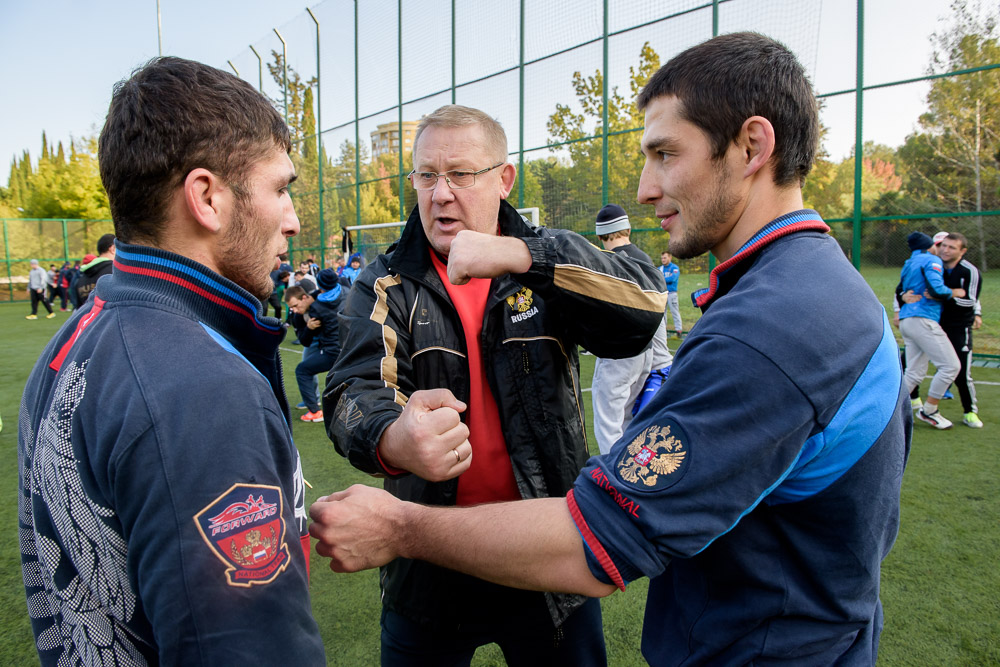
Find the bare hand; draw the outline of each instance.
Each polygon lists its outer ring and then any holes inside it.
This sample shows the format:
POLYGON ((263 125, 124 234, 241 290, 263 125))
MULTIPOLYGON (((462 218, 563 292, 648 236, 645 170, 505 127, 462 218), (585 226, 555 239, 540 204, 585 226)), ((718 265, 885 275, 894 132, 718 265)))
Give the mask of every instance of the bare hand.
POLYGON ((908 290, 901 295, 902 301, 907 304, 915 303, 922 300, 922 296, 917 294, 911 290, 908 290))
POLYGON ((314 330, 320 328, 322 324, 321 320, 317 318, 312 318, 306 323, 307 329, 314 330))
POLYGON ((532 262, 531 256, 526 244, 518 238, 497 236, 469 230, 462 230, 457 233, 451 244, 448 259, 448 276, 451 283, 458 285, 465 284, 472 278, 492 278, 512 273, 523 273, 530 269, 532 262))
POLYGON ((319 555, 331 558, 330 567, 336 572, 354 572, 384 565, 400 555, 394 543, 406 530, 398 514, 403 503, 383 490, 361 485, 354 485, 347 489, 319 499, 311 505, 309 512, 313 522, 309 527, 310 534, 318 540, 316 550, 319 555))
POLYGON ((436 482, 454 478, 466 471, 471 465, 472 447, 468 440, 469 428, 460 420, 460 413, 466 410, 466 405, 455 397, 449 389, 437 389, 416 391, 411 395, 398 419, 383 432, 378 447, 379 454, 383 461, 390 466, 408 471, 426 480, 436 482))
POLYGON ((898 313, 895 313, 893 318, 892 323, 893 326, 898 329, 899 325, 899 317, 898 313))
POLYGON ((966 290, 962 288, 952 288, 952 298, 962 298, 966 296, 966 290))
POLYGON ((981 328, 982 326, 982 319, 980 315, 975 315, 974 320, 974 324, 973 322, 972 328, 977 330, 981 328))

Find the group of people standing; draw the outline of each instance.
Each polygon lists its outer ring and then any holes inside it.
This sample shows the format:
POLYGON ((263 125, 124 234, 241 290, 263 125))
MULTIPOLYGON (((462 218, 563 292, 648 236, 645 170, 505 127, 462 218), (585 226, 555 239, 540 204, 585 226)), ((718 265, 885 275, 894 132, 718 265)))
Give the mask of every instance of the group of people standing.
POLYGON ((71 266, 67 261, 58 271, 53 264, 48 272, 41 268, 37 259, 30 260, 29 284, 28 288, 31 301, 31 312, 25 319, 36 320, 38 305, 42 304, 48 312, 46 318, 50 319, 56 316, 52 307, 56 294, 61 298, 61 311, 67 311, 67 300, 74 310, 86 302, 98 279, 111 273, 115 254, 114 233, 101 236, 96 245, 97 254, 88 254, 71 266))
MULTIPOLYGON (((600 457, 588 454, 578 348, 610 361, 633 358, 664 342, 669 277, 623 244, 607 253, 572 231, 530 227, 507 201, 518 177, 501 124, 482 110, 447 104, 421 119, 414 140, 411 182, 417 200, 397 243, 359 272, 349 292, 334 271, 316 273, 316 291, 288 287, 283 301, 306 320, 299 339, 324 341, 304 372, 331 367, 322 398, 300 383, 308 413, 322 418, 334 448, 359 470, 384 479, 385 490, 359 485, 321 497, 306 510, 302 461, 292 439, 292 412, 281 381, 284 323, 261 310, 276 286, 272 274, 300 227, 287 186, 296 179, 288 127, 271 102, 239 77, 186 59, 157 57, 116 86, 98 145, 100 170, 117 231, 115 267, 45 348, 25 387, 18 436, 19 531, 26 596, 42 664, 135 662, 166 664, 325 664, 324 646, 309 600, 310 535, 336 572, 380 567, 382 665, 468 665, 478 647, 495 641, 510 665, 606 665, 600 598, 649 576, 642 650, 650 664, 875 664, 883 622, 879 591, 880 567, 898 532, 900 483, 909 450, 912 415, 887 314, 815 212, 803 207, 801 188, 819 145, 818 105, 803 69, 787 47, 756 33, 733 33, 688 48, 655 72, 635 102, 645 115, 637 199, 659 217, 673 256, 687 259, 711 251, 721 262, 693 302, 703 313, 672 359, 649 354, 662 383, 600 457), (816 308, 817 289, 832 283, 850 295, 816 308), (838 364, 815 363, 838 349, 838 364)), ((599 232, 629 227, 616 206, 598 214, 599 232)))

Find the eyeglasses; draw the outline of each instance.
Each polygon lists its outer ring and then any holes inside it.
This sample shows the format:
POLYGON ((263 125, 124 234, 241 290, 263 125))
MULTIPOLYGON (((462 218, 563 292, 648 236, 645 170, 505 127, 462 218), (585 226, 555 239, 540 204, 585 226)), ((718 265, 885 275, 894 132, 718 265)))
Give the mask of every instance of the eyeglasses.
POLYGON ((503 165, 504 161, 478 171, 453 170, 442 173, 411 171, 408 176, 414 189, 419 190, 430 190, 436 187, 439 178, 443 176, 451 189, 463 189, 471 187, 475 184, 477 176, 503 165))

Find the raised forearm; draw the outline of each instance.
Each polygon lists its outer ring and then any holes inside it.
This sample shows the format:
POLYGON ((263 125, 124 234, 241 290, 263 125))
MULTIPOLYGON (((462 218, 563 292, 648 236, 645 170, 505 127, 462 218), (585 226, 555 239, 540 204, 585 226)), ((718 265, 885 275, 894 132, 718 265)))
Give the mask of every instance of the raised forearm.
POLYGON ((337 571, 355 571, 383 565, 397 557, 420 559, 504 585, 526 589, 578 593, 595 597, 607 595, 616 590, 613 585, 601 583, 590 573, 581 539, 563 498, 550 498, 458 508, 429 507, 400 501, 383 492, 369 487, 356 486, 316 502, 309 511, 314 522, 309 531, 318 539, 317 552, 331 558, 331 568, 337 571))

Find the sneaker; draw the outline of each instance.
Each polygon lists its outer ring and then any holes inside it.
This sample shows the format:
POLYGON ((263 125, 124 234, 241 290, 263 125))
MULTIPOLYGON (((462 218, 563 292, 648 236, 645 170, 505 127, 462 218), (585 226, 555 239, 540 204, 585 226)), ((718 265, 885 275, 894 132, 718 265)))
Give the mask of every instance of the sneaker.
POLYGON ((324 418, 322 410, 319 410, 315 412, 309 411, 300 417, 300 420, 307 422, 323 422, 324 418))
POLYGON ((295 409, 301 410, 305 410, 308 406, 303 402, 299 402, 299 403, 295 405, 295 409))
POLYGON ((954 399, 954 396, 950 390, 946 390, 942 398, 945 400, 949 400, 954 399))
POLYGON ((950 421, 943 417, 938 410, 931 414, 929 414, 922 408, 916 412, 917 418, 933 426, 937 429, 942 430, 950 429, 953 425, 950 421))
POLYGON ((917 410, 923 407, 922 399, 918 398, 911 399, 911 406, 912 410, 917 410))
POLYGON ((38 319, 37 315, 33 314, 31 314, 27 316, 26 315, 25 319, 30 320, 36 320, 38 319))
POLYGON ((969 412, 964 414, 963 423, 966 425, 973 428, 983 428, 983 423, 975 412, 969 412))
POLYGON ((50 312, 47 316, 46 314, 46 319, 51 319, 56 317, 56 313, 54 312, 50 312))

